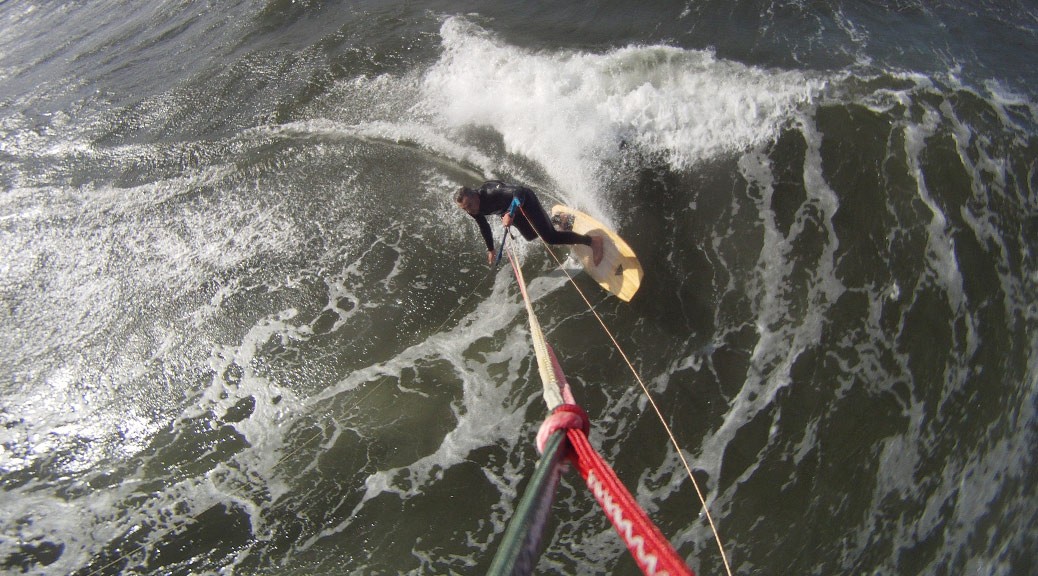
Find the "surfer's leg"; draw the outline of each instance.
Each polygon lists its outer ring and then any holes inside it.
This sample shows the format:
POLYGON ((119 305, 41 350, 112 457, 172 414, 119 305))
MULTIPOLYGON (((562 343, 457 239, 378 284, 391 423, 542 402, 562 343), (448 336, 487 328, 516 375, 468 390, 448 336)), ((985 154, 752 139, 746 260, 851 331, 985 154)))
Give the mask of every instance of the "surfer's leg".
POLYGON ((588 246, 592 249, 592 262, 596 266, 600 263, 603 257, 603 239, 598 236, 591 236, 564 230, 558 230, 553 226, 549 217, 535 197, 531 194, 523 208, 522 217, 516 221, 523 220, 528 226, 532 226, 545 242, 554 245, 569 245, 580 244, 588 246))
POLYGON ((513 221, 513 224, 528 242, 537 238, 537 234, 526 219, 519 213, 513 221))
POLYGON ((588 236, 570 231, 560 231, 555 229, 551 222, 549 217, 534 195, 530 195, 522 208, 523 219, 528 222, 547 243, 555 245, 562 244, 580 244, 592 246, 592 238, 588 236))

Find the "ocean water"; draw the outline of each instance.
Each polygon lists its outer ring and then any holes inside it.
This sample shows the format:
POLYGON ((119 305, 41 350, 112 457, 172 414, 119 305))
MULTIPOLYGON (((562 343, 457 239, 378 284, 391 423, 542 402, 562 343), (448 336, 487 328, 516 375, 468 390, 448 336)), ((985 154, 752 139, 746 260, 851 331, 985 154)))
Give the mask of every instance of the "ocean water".
MULTIPOLYGON (((450 200, 453 189, 494 177, 519 182, 612 224, 637 252, 648 275, 629 305, 603 294, 584 274, 575 277, 648 386, 689 460, 736 574, 1030 574, 1038 571, 1038 152, 1038 10, 1029 2, 658 1, 643 3, 326 2, 301 0, 18 2, 0 3, 0 567, 11 574, 479 574, 485 572, 538 458, 532 440, 545 413, 523 305, 508 267, 488 271, 476 227, 450 200)), ((539 319, 591 424, 590 439, 698 574, 724 574, 724 565, 694 489, 631 372, 544 245, 515 242, 539 319)), ((635 575, 638 569, 574 472, 563 476, 538 572, 635 575)))

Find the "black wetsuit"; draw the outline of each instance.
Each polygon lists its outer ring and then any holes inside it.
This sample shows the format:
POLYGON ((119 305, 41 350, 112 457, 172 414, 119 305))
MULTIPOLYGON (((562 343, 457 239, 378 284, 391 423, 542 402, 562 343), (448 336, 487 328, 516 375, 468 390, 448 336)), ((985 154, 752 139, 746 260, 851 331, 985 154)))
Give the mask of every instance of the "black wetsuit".
POLYGON ((532 190, 521 186, 507 184, 500 181, 493 180, 485 182, 476 190, 480 197, 479 214, 471 216, 476 220, 488 251, 494 251, 494 242, 491 228, 486 218, 489 215, 502 215, 508 212, 514 199, 518 199, 520 204, 514 215, 512 223, 528 241, 535 239, 538 235, 550 244, 578 244, 591 245, 591 237, 569 231, 560 231, 555 229, 549 217, 532 190))

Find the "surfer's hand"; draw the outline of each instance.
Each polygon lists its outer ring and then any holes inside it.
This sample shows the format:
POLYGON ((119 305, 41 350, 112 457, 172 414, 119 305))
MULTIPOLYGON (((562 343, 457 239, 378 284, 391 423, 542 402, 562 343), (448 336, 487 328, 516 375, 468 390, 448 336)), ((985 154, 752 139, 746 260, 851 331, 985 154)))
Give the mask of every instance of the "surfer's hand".
POLYGON ((491 250, 487 252, 487 257, 488 263, 489 265, 493 265, 495 258, 495 253, 491 250))
POLYGON ((511 225, 512 221, 512 217, 511 215, 506 213, 502 217, 502 222, 503 226, 508 227, 511 225))

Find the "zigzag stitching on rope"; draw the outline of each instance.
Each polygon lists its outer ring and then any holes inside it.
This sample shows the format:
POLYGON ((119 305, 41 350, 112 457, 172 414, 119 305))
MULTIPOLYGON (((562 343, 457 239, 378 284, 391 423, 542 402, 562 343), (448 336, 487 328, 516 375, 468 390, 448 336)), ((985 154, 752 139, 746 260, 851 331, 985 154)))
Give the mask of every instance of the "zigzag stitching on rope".
POLYGON ((621 535, 628 544, 629 549, 636 550, 639 562, 650 575, 669 576, 669 573, 665 570, 657 572, 658 557, 654 554, 644 550, 644 540, 642 536, 633 534, 633 523, 624 516, 623 508, 613 500, 611 493, 597 477, 592 469, 587 474, 586 483, 614 523, 621 535))

